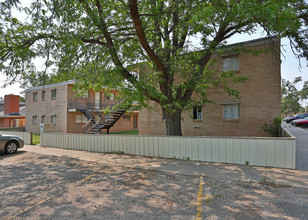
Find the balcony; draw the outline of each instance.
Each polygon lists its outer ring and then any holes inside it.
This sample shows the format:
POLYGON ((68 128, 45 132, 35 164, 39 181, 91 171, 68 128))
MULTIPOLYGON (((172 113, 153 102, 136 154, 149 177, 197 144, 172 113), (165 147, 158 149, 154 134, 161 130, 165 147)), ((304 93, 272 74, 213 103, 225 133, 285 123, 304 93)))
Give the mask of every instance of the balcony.
POLYGON ((107 108, 108 107, 112 108, 114 106, 120 103, 120 101, 118 100, 112 100, 96 101, 90 100, 83 98, 78 98, 74 99, 69 99, 68 102, 68 109, 71 110, 73 109, 78 110, 82 110, 99 111, 107 108))

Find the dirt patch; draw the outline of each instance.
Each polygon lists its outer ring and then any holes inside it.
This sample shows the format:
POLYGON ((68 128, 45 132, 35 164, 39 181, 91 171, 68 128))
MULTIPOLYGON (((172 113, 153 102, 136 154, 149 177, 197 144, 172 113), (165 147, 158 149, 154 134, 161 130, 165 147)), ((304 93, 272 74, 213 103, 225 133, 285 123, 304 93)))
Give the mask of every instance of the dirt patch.
POLYGON ((129 168, 121 166, 81 160, 63 156, 59 157, 30 153, 18 153, 14 156, 0 155, 0 192, 1 196, 0 207, 0 219, 127 219, 196 219, 198 206, 201 208, 200 216, 205 219, 307 219, 308 213, 308 190, 303 188, 287 187, 272 183, 267 184, 249 181, 232 181, 203 177, 201 195, 200 191, 200 176, 194 175, 184 175, 145 169, 129 168), (202 197, 198 203, 198 195, 202 197))
POLYGON ((262 184, 248 181, 219 181, 209 178, 205 178, 203 207, 202 213, 205 219, 305 219, 308 215, 308 193, 307 189, 286 187, 262 184))

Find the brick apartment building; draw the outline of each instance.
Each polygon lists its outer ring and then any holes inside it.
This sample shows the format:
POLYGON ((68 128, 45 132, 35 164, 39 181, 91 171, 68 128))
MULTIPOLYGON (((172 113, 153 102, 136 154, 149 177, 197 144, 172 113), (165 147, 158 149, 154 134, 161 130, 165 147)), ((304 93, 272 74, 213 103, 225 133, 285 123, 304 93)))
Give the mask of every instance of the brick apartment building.
POLYGON ((5 95, 4 100, 5 101, 0 103, 0 128, 16 128, 25 127, 25 103, 20 103, 19 96, 10 94, 11 95, 5 95))
MULTIPOLYGON (((215 102, 217 104, 206 104, 182 113, 182 132, 184 136, 269 136, 263 132, 262 127, 265 122, 273 122, 274 118, 281 115, 281 94, 280 55, 280 40, 277 38, 265 38, 261 39, 239 43, 247 49, 269 49, 269 53, 263 53, 257 56, 250 53, 226 53, 222 55, 215 54, 211 57, 217 61, 214 65, 214 69, 218 72, 230 70, 236 71, 249 79, 243 84, 238 84, 231 87, 239 91, 242 98, 238 100, 231 97, 220 88, 213 88, 207 91, 208 99, 215 102)), ((139 134, 144 135, 166 135, 165 123, 161 108, 157 103, 150 102, 154 109, 144 109, 139 112, 139 134)))
POLYGON ((46 132, 69 133, 92 133, 107 132, 107 127, 109 126, 108 132, 113 132, 138 129, 138 112, 123 111, 117 112, 112 112, 107 115, 102 112, 105 107, 114 105, 118 102, 116 99, 118 92, 113 90, 106 92, 104 90, 97 92, 90 90, 85 94, 80 97, 76 97, 76 93, 72 89, 76 81, 73 80, 63 82, 37 87, 30 88, 26 90, 26 103, 27 107, 26 112, 26 130, 35 133, 40 133, 42 129, 46 132), (102 126, 105 128, 101 130, 102 126))

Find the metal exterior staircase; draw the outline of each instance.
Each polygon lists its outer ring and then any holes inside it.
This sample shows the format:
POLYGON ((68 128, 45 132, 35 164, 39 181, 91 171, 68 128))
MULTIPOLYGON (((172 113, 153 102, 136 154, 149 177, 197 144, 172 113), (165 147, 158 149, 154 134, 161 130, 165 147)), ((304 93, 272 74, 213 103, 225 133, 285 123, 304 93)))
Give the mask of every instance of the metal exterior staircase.
POLYGON ((109 114, 105 114, 103 113, 103 109, 107 108, 111 108, 116 105, 121 103, 119 102, 109 102, 99 103, 100 108, 97 108, 98 104, 97 102, 81 100, 76 99, 74 100, 70 100, 69 103, 69 108, 72 108, 77 110, 83 114, 88 120, 88 121, 82 128, 84 133, 90 133, 97 134, 101 133, 101 130, 107 130, 107 134, 109 134, 109 131, 116 123, 126 111, 128 108, 116 110, 117 111, 111 111, 111 113, 109 114))
POLYGON ((105 117, 105 115, 98 120, 88 131, 87 133, 101 133, 101 130, 105 129, 106 131, 107 129, 107 134, 109 134, 109 131, 111 127, 113 127, 120 118, 125 112, 126 111, 124 108, 113 113, 111 117, 105 117))

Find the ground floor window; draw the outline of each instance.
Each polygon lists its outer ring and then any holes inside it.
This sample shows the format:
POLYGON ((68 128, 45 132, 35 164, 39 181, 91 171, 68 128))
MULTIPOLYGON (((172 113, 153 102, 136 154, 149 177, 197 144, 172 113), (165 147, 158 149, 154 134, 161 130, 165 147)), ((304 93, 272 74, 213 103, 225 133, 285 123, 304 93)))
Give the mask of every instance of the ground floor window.
POLYGON ((195 108, 194 106, 193 113, 193 118, 194 120, 198 119, 202 119, 202 106, 196 106, 195 108))
POLYGON ((223 119, 230 120, 235 119, 239 119, 240 114, 239 113, 239 104, 224 104, 223 107, 223 119))
POLYGON ((35 126, 37 123, 37 116, 35 116, 37 115, 33 116, 32 121, 32 122, 35 126))
POLYGON ((162 120, 165 120, 166 118, 166 114, 164 110, 162 110, 162 120))
POLYGON ((87 123, 89 120, 85 117, 87 116, 81 115, 75 115, 75 123, 87 123))
POLYGON ((131 115, 127 114, 125 114, 124 116, 123 114, 123 119, 129 121, 131 121, 131 115))
POLYGON ((52 115, 51 118, 51 123, 56 123, 56 115, 52 115))
POLYGON ((41 118, 41 123, 45 123, 45 115, 42 115, 41 118))

